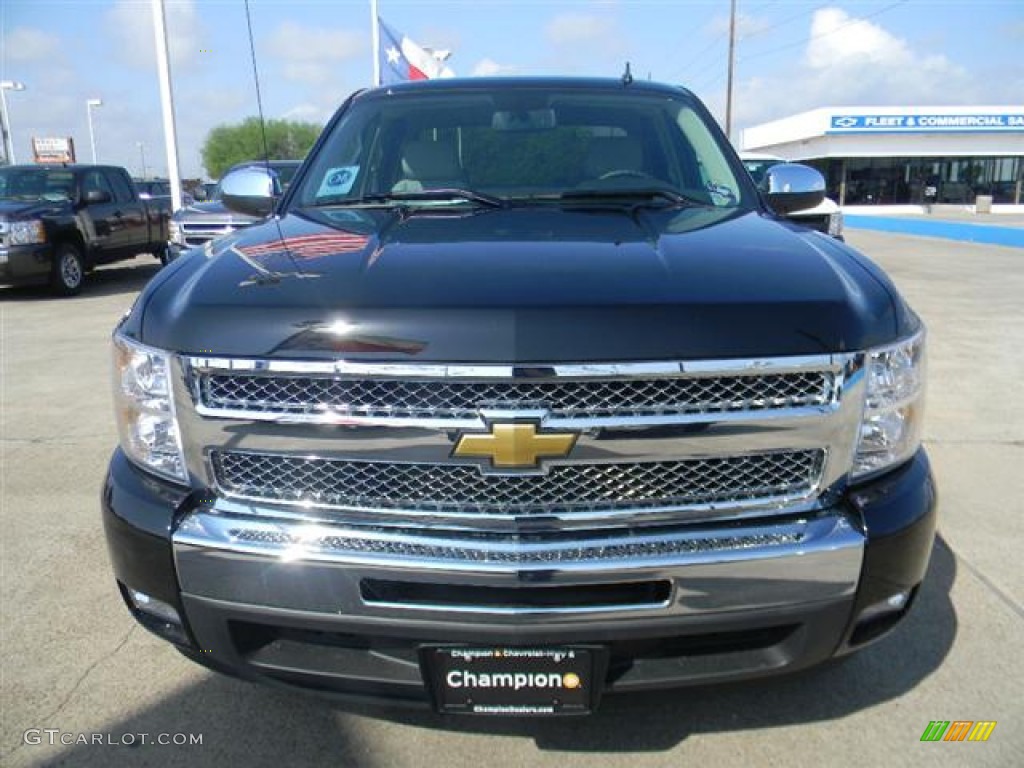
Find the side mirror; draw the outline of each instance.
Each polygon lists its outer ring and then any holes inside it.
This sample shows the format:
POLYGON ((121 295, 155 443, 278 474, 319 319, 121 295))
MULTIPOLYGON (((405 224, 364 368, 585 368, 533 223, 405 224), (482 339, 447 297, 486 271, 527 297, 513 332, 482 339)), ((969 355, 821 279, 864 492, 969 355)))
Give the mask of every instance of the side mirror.
POLYGON ((825 199, 825 181, 823 176, 815 169, 805 165, 793 163, 783 163, 771 167, 767 170, 764 182, 767 202, 776 213, 783 215, 817 206, 825 199))
POLYGON ((93 188, 86 191, 84 197, 84 202, 87 204, 101 204, 111 202, 112 198, 108 191, 100 189, 93 188))
POLYGON ((257 217, 264 217, 270 214, 277 202, 277 173, 265 167, 247 167, 228 173, 221 181, 221 200, 226 207, 233 211, 257 217))

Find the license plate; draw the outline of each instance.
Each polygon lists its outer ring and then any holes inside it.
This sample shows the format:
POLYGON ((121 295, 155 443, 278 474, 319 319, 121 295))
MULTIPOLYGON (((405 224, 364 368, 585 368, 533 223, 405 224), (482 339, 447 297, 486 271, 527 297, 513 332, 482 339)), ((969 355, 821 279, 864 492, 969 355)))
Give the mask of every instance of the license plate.
POLYGON ((591 650, 583 648, 497 648, 436 647, 424 649, 423 663, 439 712, 527 716, 566 714, 581 714, 590 712, 595 702, 594 657, 591 650))

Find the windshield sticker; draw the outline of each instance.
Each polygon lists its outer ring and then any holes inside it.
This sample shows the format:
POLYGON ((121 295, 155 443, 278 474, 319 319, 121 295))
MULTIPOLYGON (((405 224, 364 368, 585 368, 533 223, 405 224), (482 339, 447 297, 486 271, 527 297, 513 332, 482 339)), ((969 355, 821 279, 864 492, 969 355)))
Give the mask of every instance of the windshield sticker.
POLYGON ((348 194, 351 189, 358 175, 360 165, 330 168, 327 172, 317 193, 317 197, 323 197, 348 194))

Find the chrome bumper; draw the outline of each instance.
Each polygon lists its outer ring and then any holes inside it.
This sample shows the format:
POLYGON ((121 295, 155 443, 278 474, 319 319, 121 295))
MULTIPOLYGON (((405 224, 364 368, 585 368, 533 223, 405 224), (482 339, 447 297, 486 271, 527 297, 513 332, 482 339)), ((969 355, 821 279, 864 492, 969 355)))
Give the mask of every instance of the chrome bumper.
POLYGON ((359 618, 404 618, 459 622, 590 622, 596 619, 682 617, 732 613, 852 601, 860 576, 865 540, 843 515, 832 511, 788 521, 613 535, 561 542, 557 539, 447 537, 235 516, 204 508, 189 515, 173 536, 176 569, 184 596, 264 609, 283 609, 334 622, 359 618), (657 582, 665 587, 654 600, 645 597, 605 604, 599 598, 577 604, 571 589, 559 592, 566 600, 536 599, 547 589, 578 587, 581 594, 598 585, 631 585, 657 582), (472 587, 490 587, 521 599, 474 604, 472 587), (437 600, 402 600, 402 585, 425 588, 437 600), (399 586, 384 599, 367 592, 366 584, 382 580, 399 586))

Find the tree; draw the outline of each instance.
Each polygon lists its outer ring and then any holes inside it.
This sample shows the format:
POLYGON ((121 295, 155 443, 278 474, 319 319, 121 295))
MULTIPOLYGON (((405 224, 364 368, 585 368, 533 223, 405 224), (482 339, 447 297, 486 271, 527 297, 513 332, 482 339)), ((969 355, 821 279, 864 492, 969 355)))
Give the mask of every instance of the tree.
MULTIPOLYGON (((251 117, 236 125, 219 125, 209 132, 201 150, 203 165, 211 178, 217 179, 233 165, 244 161, 264 159, 264 142, 259 117, 251 117)), ((312 146, 321 131, 321 127, 313 123, 284 120, 268 120, 265 125, 266 145, 270 160, 302 159, 312 146)))

